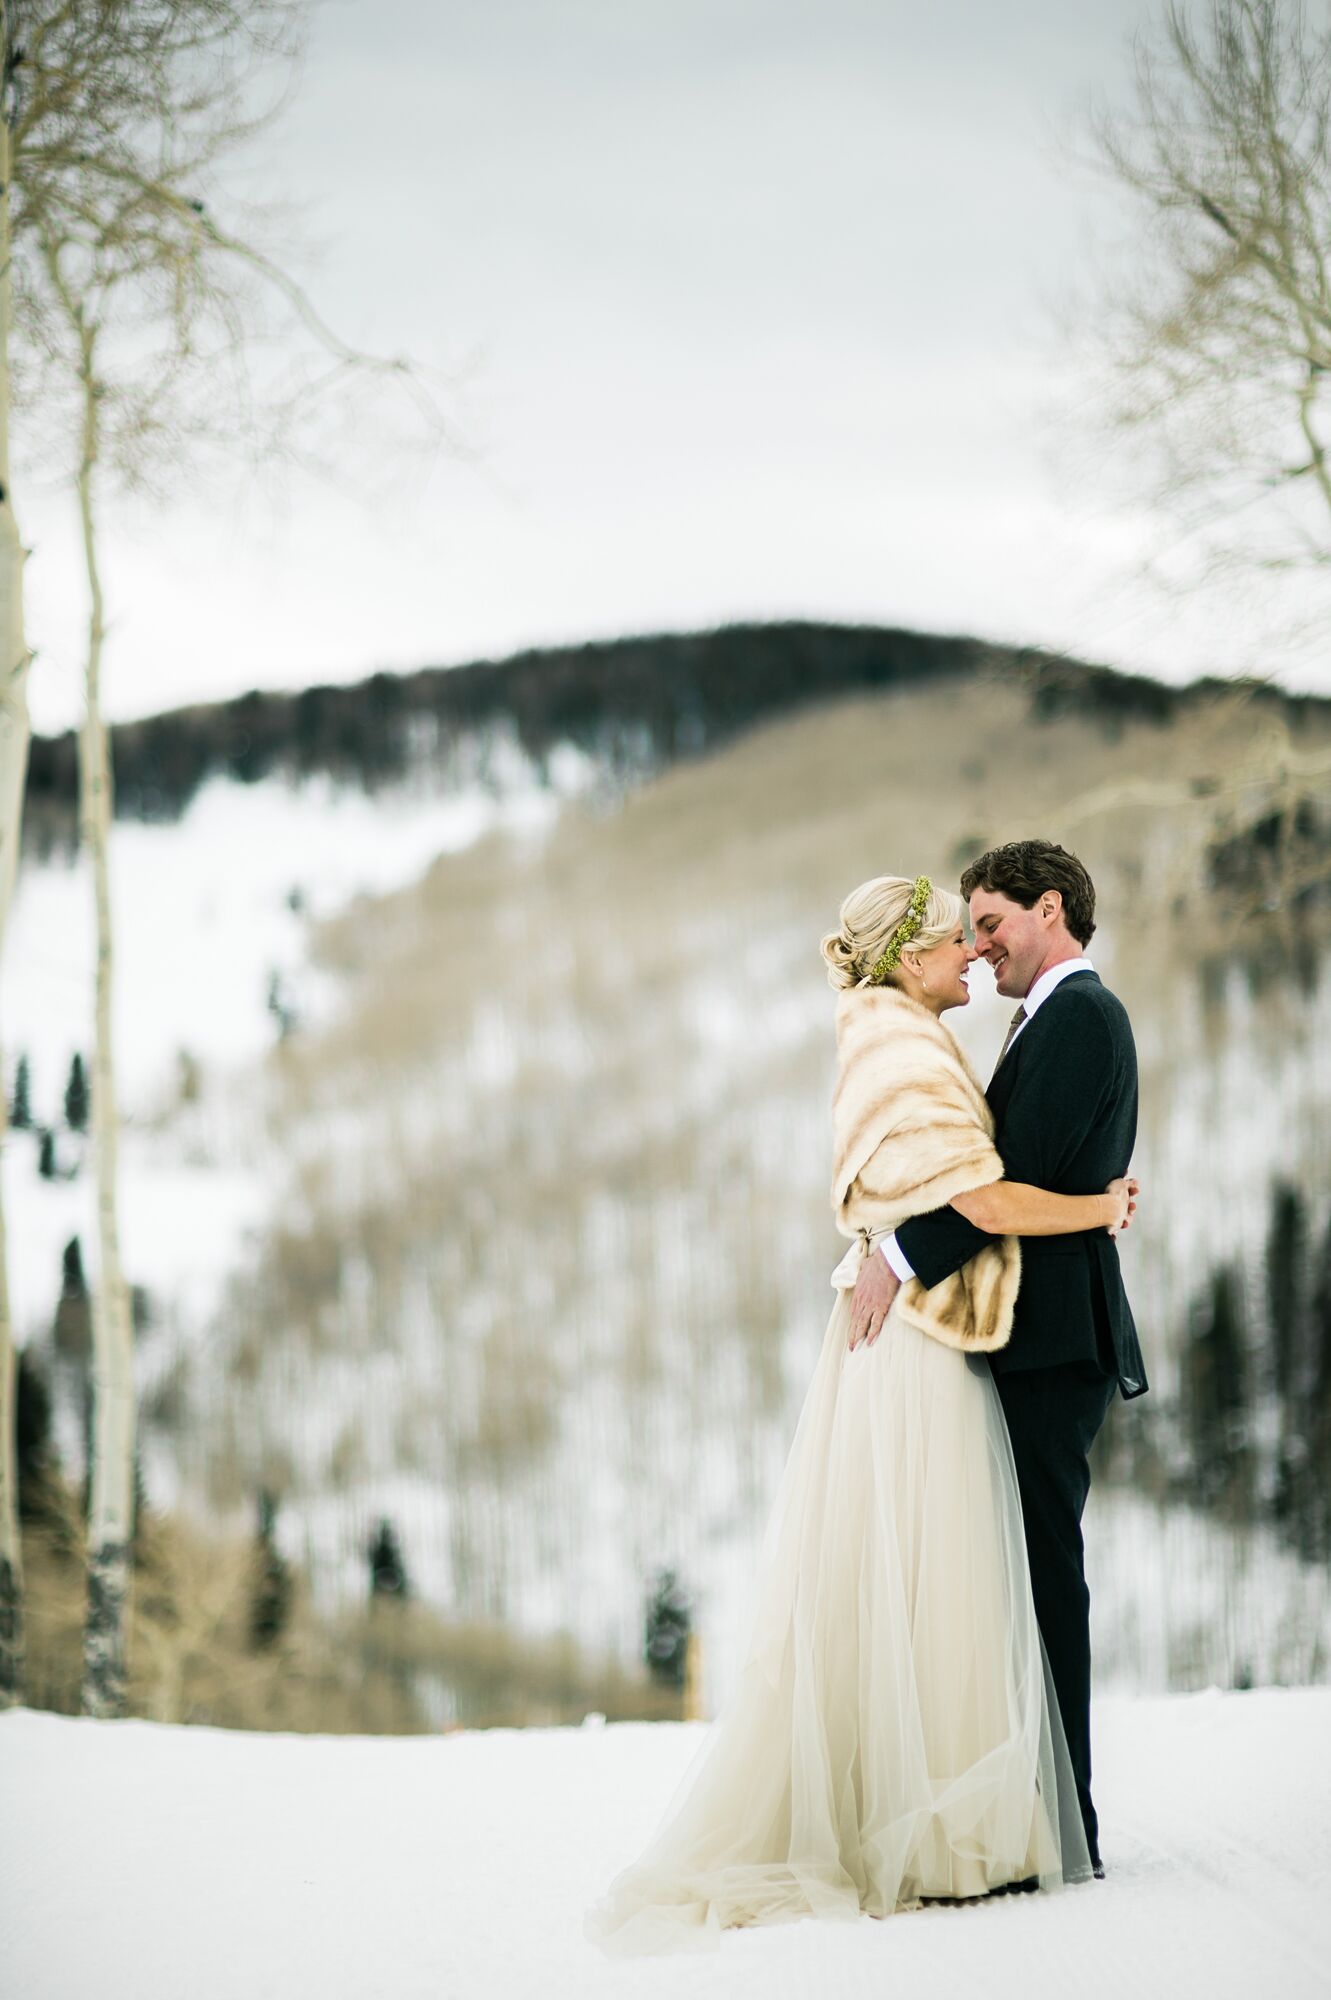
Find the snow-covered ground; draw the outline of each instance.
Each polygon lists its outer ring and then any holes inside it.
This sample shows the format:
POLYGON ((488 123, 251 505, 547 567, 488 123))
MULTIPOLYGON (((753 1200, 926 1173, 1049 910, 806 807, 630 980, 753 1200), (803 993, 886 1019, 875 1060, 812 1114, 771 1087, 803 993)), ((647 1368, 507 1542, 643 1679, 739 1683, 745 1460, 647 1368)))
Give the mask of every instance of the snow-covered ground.
POLYGON ((1331 1977, 1331 1689, 1103 1701, 1097 1711, 1097 1785, 1109 1879, 1064 1893, 833 1925, 814 1923, 728 1934, 711 1954, 632 1962, 606 1960, 582 1938, 582 1911, 647 1836, 702 1736, 702 1726, 642 1725, 401 1739, 349 1739, 247 1735, 130 1722, 107 1724, 20 1710, 0 1717, 0 1928, 5 1993, 34 2000, 342 2000, 554 2000, 563 1995, 805 1996, 813 1993, 1049 2000, 1169 1996, 1169 2000, 1326 2000, 1331 1977))

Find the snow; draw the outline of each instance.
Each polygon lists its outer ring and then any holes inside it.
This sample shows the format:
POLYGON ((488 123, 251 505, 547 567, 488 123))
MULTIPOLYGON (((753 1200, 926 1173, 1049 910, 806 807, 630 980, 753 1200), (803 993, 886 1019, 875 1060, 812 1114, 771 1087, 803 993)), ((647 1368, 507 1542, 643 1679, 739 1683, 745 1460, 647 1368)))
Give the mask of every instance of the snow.
POLYGON ((1325 1680, 1331 1654, 1331 1567, 1300 1559, 1267 1524, 1236 1527, 1213 1515, 1175 1502, 1160 1506, 1122 1489, 1093 1487, 1086 1517, 1086 1573, 1091 1592, 1091 1626, 1097 1688, 1103 1693, 1141 1694, 1226 1685, 1314 1684, 1325 1680))
MULTIPOLYGON (((448 792, 422 778, 368 793, 322 775, 300 780, 272 776, 248 785, 218 775, 202 786, 177 822, 116 821, 111 833, 110 864, 116 935, 115 1032, 122 1108, 133 1117, 169 1097, 180 1048, 229 1068, 254 1062, 272 1045, 275 1027, 268 1005, 268 980, 275 973, 301 1016, 332 1004, 304 961, 309 922, 338 914, 361 896, 381 896, 418 878, 440 854, 459 852, 497 825, 520 830, 550 823, 560 794, 514 778, 506 793, 448 792)), ((33 1064, 34 1115, 51 1123, 73 1049, 87 1047, 91 1024, 93 952, 91 885, 83 860, 25 863, 17 881, 6 946, 6 1052, 27 1051, 33 1064)), ((576 789, 577 773, 566 771, 565 788, 576 789)))
MULTIPOLYGON (((219 775, 204 783, 176 823, 115 822, 109 851, 115 930, 114 1030, 120 1105, 122 1254, 129 1276, 201 1328, 285 1186, 281 1168, 256 1159, 253 1136, 260 1123, 252 1079, 278 1033, 270 991, 307 1026, 335 1012, 341 988, 309 962, 311 925, 418 879, 440 855, 457 853, 496 828, 528 836, 550 826, 562 800, 590 789, 597 773, 570 745, 551 758, 545 786, 516 750, 492 745, 490 781, 451 788, 428 767, 372 794, 322 775, 301 779, 272 776, 250 785, 219 775), (182 1064, 195 1065, 200 1100, 189 1117, 180 1102, 182 1064)), ((58 1127, 71 1055, 91 1052, 94 954, 92 888, 84 859, 25 860, 16 882, 0 985, 5 1025, 6 1089, 19 1053, 29 1058, 34 1124, 58 1127)), ((79 1233, 90 1279, 97 1265, 87 1148, 60 1129, 56 1154, 67 1181, 36 1181, 37 1133, 12 1135, 0 1161, 10 1233, 9 1292, 20 1345, 48 1326, 58 1293, 63 1246, 79 1233)))
POLYGON ((803 1996, 813 1992, 1025 2000, 1168 1994, 1172 2000, 1280 1993, 1283 2000, 1325 2000, 1331 1946, 1331 1688, 1102 1701, 1097 1708, 1097 1785, 1109 1879, 1071 1891, 829 1926, 813 1922, 725 1935, 717 1952, 680 1959, 608 1961, 582 1939, 581 1913, 648 1835, 703 1735, 703 1726, 646 1724, 390 1739, 250 1735, 135 1721, 105 1723, 19 1710, 0 1717, 4 1807, 0 1817, 0 1920, 7 1990, 28 2000, 180 2000, 300 2000, 509 2000, 591 1995, 803 1996))

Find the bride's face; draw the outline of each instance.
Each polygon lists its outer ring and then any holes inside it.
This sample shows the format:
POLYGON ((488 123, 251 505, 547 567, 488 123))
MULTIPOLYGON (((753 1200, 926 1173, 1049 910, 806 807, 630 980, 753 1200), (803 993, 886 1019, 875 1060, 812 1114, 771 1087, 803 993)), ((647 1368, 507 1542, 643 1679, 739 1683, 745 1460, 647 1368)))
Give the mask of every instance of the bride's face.
POLYGON ((968 970, 979 954, 968 941, 964 927, 959 923, 952 936, 937 946, 919 955, 920 973, 926 996, 932 1001, 940 1012, 953 1007, 968 1005, 970 997, 967 982, 968 970))

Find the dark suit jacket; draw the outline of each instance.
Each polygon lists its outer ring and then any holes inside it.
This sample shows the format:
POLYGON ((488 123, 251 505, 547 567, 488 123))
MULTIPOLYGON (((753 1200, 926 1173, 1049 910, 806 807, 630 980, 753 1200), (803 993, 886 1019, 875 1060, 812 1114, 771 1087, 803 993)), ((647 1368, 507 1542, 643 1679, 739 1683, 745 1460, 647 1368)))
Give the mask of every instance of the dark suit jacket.
MULTIPOLYGON (((1071 1195, 1101 1193, 1109 1180, 1127 1173, 1135 1140, 1138 1103, 1136 1050, 1126 1010, 1089 969, 1067 976, 1043 1002, 1001 1063, 987 1091, 1008 1179, 1071 1195)), ((1009 1344, 989 1357, 996 1374, 1095 1359, 1116 1371, 1122 1396, 1130 1399, 1148 1388, 1134 1321, 1122 1283, 1117 1242, 1099 1229, 1074 1235, 1022 1238, 1022 1279, 1009 1344)), ((951 1207, 902 1223, 895 1235, 923 1285, 932 1286, 958 1269, 990 1239, 951 1207)))

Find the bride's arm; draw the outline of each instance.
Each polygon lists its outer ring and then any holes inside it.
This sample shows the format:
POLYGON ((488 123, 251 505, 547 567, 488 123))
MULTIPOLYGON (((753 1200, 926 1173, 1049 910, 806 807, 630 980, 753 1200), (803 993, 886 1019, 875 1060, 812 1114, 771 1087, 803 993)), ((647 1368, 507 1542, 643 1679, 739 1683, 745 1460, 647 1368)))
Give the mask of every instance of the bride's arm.
POLYGON ((1029 1184, 1000 1181, 954 1198, 950 1205, 980 1230, 992 1235, 1051 1236, 1103 1228, 1115 1233, 1126 1226, 1135 1207, 1137 1183, 1129 1178, 1112 1181, 1104 1194, 1087 1196, 1060 1195, 1029 1184))

